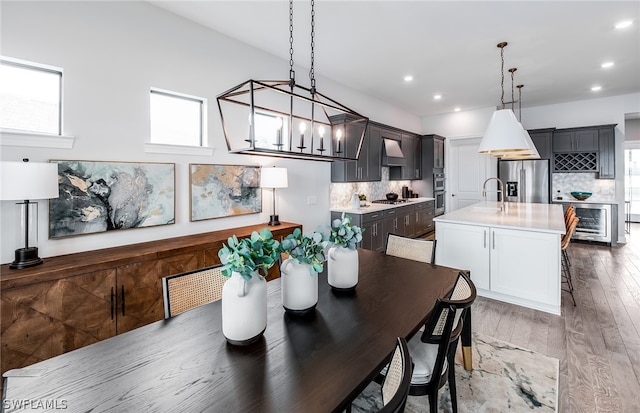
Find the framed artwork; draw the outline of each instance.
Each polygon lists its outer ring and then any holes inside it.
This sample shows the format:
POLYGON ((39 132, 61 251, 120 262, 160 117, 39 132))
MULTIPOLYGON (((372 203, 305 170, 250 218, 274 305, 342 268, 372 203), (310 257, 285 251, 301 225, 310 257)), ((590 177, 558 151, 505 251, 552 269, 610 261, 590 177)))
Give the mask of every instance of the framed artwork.
POLYGON ((190 164, 190 199, 191 221, 195 221, 232 216, 258 213, 262 212, 262 203, 260 185, 260 166, 254 166, 210 164, 190 164))
POLYGON ((49 200, 49 238, 55 238, 119 230, 171 224, 175 223, 175 163, 138 163, 66 160, 50 160, 58 164, 59 198, 49 200))

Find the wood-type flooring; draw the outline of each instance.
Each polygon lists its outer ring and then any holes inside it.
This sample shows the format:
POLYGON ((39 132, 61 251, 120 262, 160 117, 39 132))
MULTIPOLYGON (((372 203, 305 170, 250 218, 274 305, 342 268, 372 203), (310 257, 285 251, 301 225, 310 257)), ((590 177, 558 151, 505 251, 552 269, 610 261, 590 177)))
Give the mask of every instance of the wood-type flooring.
POLYGON ((626 243, 613 247, 593 243, 573 242, 567 248, 571 259, 576 307, 568 293, 562 292, 561 317, 481 297, 473 304, 473 330, 492 337, 560 359, 558 413, 575 413, 614 412, 635 413, 640 412, 640 224, 632 224, 626 243))

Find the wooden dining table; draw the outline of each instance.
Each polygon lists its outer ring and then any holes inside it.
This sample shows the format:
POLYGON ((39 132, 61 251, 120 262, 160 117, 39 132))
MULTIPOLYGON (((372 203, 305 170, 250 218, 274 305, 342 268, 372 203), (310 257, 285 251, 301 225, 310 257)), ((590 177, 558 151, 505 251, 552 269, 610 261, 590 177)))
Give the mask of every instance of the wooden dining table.
POLYGON ((330 412, 343 410, 376 376, 394 348, 396 337, 412 337, 430 315, 437 299, 448 294, 455 284, 459 270, 385 255, 379 252, 359 249, 359 281, 353 293, 335 292, 327 284, 326 270, 319 275, 319 298, 315 311, 304 317, 286 314, 281 303, 280 279, 268 282, 268 323, 262 339, 249 346, 235 346, 227 343, 221 331, 221 303, 217 301, 175 316, 35 364, 5 373, 3 404, 6 411, 21 411, 15 408, 21 402, 64 405, 68 412, 205 412, 330 412))

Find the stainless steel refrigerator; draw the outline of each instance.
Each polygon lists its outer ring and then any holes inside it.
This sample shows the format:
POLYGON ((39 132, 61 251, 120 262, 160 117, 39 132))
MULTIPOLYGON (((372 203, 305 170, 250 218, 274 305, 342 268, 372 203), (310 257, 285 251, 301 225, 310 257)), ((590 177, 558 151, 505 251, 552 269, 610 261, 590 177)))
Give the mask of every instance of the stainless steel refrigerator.
POLYGON ((540 203, 550 203, 550 171, 549 160, 544 160, 516 160, 506 161, 500 160, 498 163, 498 176, 503 182, 506 196, 504 201, 515 202, 540 203))

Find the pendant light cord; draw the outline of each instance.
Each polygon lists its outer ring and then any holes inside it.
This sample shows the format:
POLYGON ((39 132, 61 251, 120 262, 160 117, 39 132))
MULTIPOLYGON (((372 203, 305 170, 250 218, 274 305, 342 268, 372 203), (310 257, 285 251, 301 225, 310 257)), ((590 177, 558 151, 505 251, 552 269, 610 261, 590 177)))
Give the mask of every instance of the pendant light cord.
POLYGON ((518 98, 519 106, 519 121, 522 122, 521 111, 521 88, 525 86, 522 84, 515 86, 518 88, 519 100, 518 98))
POLYGON ((315 17, 314 0, 311 0, 311 57, 311 61, 310 70, 309 74, 311 83, 311 95, 314 96, 316 92, 315 72, 314 71, 314 48, 315 44, 314 40, 315 36, 315 17))
POLYGON ((511 108, 513 112, 514 110, 515 99, 514 96, 514 74, 517 69, 518 68, 511 68, 508 70, 511 74, 511 108))
POLYGON ((290 62, 289 60, 290 68, 290 86, 293 90, 295 83, 295 72, 293 69, 294 62, 293 57, 293 0, 289 0, 289 29, 290 35, 289 39, 290 47, 289 54, 290 52, 290 62))
POLYGON ((506 42, 502 42, 497 45, 501 50, 501 99, 502 109, 506 108, 505 107, 504 98, 504 47, 506 47, 508 43, 506 42))

